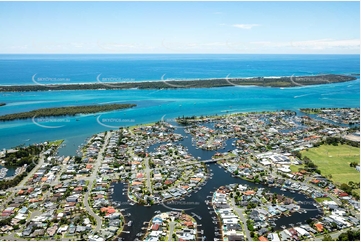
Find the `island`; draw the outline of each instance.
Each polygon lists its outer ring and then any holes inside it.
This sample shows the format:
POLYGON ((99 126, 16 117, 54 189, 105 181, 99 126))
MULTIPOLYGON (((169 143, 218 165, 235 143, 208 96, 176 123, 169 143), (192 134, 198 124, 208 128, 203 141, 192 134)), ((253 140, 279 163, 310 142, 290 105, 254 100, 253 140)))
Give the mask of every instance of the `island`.
POLYGON ((96 105, 74 106, 60 107, 39 109, 26 112, 24 112, 2 115, 0 117, 0 121, 8 121, 20 119, 26 119, 36 117, 40 117, 63 116, 73 116, 77 114, 85 114, 103 112, 115 110, 131 108, 137 105, 134 104, 107 104, 103 105, 96 105))
POLYGON ((326 74, 328 75, 300 76, 276 77, 265 77, 243 78, 221 78, 198 80, 173 80, 151 81, 128 82, 116 83, 104 83, 99 81, 95 83, 83 84, 67 84, 45 85, 46 84, 38 85, 24 85, 0 86, 0 92, 17 92, 38 91, 61 90, 105 90, 128 89, 134 88, 141 89, 162 89, 207 88, 219 87, 240 86, 251 86, 274 87, 289 87, 313 85, 326 84, 351 81, 358 79, 354 76, 344 75, 326 74))

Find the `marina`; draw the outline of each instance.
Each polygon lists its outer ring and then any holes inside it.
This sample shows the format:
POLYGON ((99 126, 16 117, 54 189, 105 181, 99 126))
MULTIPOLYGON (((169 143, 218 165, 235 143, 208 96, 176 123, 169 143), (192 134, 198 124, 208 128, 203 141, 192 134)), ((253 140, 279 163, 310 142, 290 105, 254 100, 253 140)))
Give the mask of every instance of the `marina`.
POLYGON ((1 168, 0 171, 0 179, 2 179, 6 177, 8 170, 8 169, 4 167, 5 168, 1 168))

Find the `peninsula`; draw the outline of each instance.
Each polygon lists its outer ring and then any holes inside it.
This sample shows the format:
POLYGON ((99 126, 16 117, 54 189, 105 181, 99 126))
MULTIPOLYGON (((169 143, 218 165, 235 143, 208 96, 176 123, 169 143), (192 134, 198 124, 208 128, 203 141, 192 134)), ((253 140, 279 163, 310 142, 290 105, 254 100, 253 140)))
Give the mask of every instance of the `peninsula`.
POLYGON ((0 92, 35 91, 62 90, 89 90, 106 89, 110 90, 115 89, 128 89, 132 88, 143 89, 162 89, 207 88, 218 87, 241 86, 252 86, 275 87, 289 87, 313 85, 335 83, 356 80, 357 78, 353 76, 328 74, 327 75, 307 76, 275 77, 265 77, 243 78, 225 78, 197 80, 168 80, 158 81, 140 82, 106 83, 99 82, 86 84, 67 84, 45 85, 24 85, 4 86, 0 86, 0 92))
POLYGON ((40 117, 63 116, 73 116, 77 114, 85 114, 101 112, 131 108, 137 105, 133 104, 107 104, 105 105, 97 105, 75 106, 62 107, 50 108, 46 108, 34 110, 26 112, 24 112, 2 115, 0 117, 0 121, 9 121, 19 119, 26 119, 35 117, 40 117))

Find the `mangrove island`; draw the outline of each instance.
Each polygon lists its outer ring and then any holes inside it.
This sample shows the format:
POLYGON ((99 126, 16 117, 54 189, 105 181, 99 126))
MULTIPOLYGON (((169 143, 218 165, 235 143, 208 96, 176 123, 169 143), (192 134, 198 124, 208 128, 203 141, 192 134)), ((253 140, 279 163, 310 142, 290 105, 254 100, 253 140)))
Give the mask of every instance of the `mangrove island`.
POLYGON ((0 117, 0 121, 9 121, 19 119, 26 119, 35 117, 40 117, 63 116, 73 116, 77 114, 85 114, 102 112, 115 110, 131 108, 137 105, 134 104, 108 104, 104 105, 96 105, 74 106, 63 107, 47 108, 40 109, 24 112, 2 115, 0 117))

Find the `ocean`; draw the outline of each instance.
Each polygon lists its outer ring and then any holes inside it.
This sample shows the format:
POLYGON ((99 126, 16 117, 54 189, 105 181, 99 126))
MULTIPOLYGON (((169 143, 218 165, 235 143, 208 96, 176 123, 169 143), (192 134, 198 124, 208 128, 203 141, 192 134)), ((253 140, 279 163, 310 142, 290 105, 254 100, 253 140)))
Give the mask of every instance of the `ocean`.
MULTIPOLYGON (((93 134, 118 127, 149 123, 161 120, 170 121, 179 116, 200 115, 219 115, 238 112, 261 111, 268 111, 286 109, 297 110, 304 107, 360 107, 360 79, 350 82, 302 87, 282 88, 255 87, 251 86, 243 87, 238 86, 219 88, 199 89, 127 90, 94 90, 30 92, 0 92, 0 103, 7 103, 0 108, 0 114, 28 111, 39 108, 110 103, 134 103, 138 105, 132 109, 87 115, 78 115, 74 117, 37 118, 0 123, 0 149, 57 139, 64 139, 66 146, 60 150, 60 154, 75 155, 75 151, 84 140, 93 134)), ((360 55, 354 55, 0 55, 0 85, 23 85, 71 83, 152 81, 179 79, 183 80, 234 77, 291 76, 326 74, 360 74, 360 55)))

